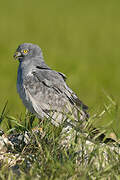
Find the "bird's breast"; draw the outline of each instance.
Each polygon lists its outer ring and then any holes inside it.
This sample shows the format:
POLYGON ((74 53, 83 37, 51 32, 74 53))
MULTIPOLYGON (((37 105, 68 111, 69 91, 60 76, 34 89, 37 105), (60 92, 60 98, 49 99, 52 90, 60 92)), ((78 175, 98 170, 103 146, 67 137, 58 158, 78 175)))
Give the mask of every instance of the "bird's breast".
POLYGON ((17 82, 17 91, 21 99, 22 99, 23 103, 28 110, 33 113, 34 113, 34 110, 32 104, 30 100, 29 95, 26 89, 26 87, 24 81, 27 77, 26 75, 25 77, 25 73, 24 75, 21 69, 21 68, 18 69, 17 82))

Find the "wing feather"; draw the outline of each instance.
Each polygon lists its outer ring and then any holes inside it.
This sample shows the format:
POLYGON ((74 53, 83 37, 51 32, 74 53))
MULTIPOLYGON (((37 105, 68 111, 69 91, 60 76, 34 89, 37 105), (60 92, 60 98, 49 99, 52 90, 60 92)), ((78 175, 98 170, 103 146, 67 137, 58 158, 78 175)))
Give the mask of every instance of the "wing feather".
POLYGON ((81 109, 83 109, 82 112, 83 114, 87 114, 86 113, 85 109, 87 108, 78 98, 75 94, 66 84, 65 79, 62 74, 57 72, 50 69, 39 69, 35 70, 26 78, 26 79, 24 83, 26 88, 27 94, 29 94, 29 97, 35 110, 41 117, 43 116, 48 116, 52 110, 54 112, 58 112, 62 113, 63 112, 68 113, 72 108, 77 107, 81 112, 81 109))

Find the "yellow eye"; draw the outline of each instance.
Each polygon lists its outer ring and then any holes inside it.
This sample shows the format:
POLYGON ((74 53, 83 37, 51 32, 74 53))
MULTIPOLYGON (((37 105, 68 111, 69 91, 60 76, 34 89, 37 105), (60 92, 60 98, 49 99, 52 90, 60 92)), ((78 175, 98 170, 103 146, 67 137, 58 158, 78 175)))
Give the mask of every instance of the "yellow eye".
POLYGON ((23 50, 24 55, 25 54, 28 53, 28 50, 23 50))

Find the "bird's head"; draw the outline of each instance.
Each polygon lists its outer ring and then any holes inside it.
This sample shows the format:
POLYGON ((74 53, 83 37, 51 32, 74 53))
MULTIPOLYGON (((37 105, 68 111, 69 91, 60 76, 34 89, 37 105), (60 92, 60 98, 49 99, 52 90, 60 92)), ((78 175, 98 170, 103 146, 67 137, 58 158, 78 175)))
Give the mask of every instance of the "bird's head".
POLYGON ((14 55, 14 58, 20 61, 22 61, 29 58, 26 57, 32 58, 30 57, 38 57, 43 58, 41 48, 37 45, 30 43, 26 43, 19 45, 14 55))

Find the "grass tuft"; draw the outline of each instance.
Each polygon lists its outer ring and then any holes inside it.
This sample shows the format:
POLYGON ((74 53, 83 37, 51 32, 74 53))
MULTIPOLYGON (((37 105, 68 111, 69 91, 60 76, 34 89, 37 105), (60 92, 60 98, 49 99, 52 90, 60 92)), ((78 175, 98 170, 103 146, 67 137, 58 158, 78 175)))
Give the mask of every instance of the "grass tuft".
MULTIPOLYGON (((106 99, 110 100, 104 105, 104 110, 98 113, 91 116, 86 124, 85 129, 79 132, 79 128, 75 128, 75 137, 69 142, 69 146, 65 147, 60 144, 61 133, 64 126, 56 127, 51 124, 51 119, 46 119, 40 123, 37 118, 36 118, 27 112, 25 113, 24 117, 15 118, 6 114, 6 103, 1 113, 2 120, 1 125, 4 123, 4 119, 8 120, 6 124, 7 128, 4 127, 4 132, 5 130, 7 136, 15 134, 22 134, 27 137, 28 137, 28 143, 25 145, 24 143, 17 147, 13 152, 9 151, 4 153, 4 161, 0 159, 0 179, 32 179, 72 179, 119 179, 120 169, 120 152, 119 141, 117 133, 113 131, 114 127, 111 128, 112 122, 112 118, 114 121, 116 117, 120 107, 109 98, 106 99), (100 127, 96 129, 93 125, 98 121, 103 119, 106 117, 110 117, 110 122, 105 126, 100 127), (107 133, 108 129, 112 131, 116 136, 116 140, 105 143, 105 141, 108 137, 107 133), (100 138, 103 133, 106 133, 106 136, 102 139, 100 138), (26 132, 29 134, 26 136, 26 132)), ((74 129, 70 132, 74 134, 74 129)), ((78 126, 82 124, 77 123, 78 126)), ((71 116, 72 122, 73 120, 71 116)))

